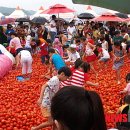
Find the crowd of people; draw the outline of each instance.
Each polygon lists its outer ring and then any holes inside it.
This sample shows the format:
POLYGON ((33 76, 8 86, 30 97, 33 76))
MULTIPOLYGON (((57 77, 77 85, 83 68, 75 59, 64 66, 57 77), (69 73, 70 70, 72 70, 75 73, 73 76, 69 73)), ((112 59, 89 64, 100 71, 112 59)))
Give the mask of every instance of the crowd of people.
MULTIPOLYGON (((27 80, 31 79, 32 68, 33 58, 34 55, 39 56, 40 53, 41 62, 44 66, 45 63, 48 67, 48 72, 41 77, 49 79, 47 83, 42 86, 40 97, 38 100, 38 104, 40 105, 43 116, 48 118, 48 121, 37 126, 32 128, 32 130, 37 130, 48 126, 53 125, 53 129, 60 130, 106 130, 106 127, 103 109, 102 105, 101 100, 97 93, 92 91, 87 91, 84 89, 86 85, 96 86, 100 85, 98 83, 94 83, 89 80, 89 76, 88 72, 91 70, 95 75, 95 78, 97 78, 100 71, 104 71, 107 66, 108 62, 113 62, 113 67, 111 68, 115 70, 117 84, 121 83, 120 71, 124 64, 129 63, 130 59, 130 26, 125 23, 116 23, 111 22, 105 23, 98 23, 89 21, 75 25, 75 21, 71 21, 69 24, 64 21, 57 21, 55 15, 53 15, 49 26, 37 25, 32 25, 28 26, 23 24, 18 24, 18 26, 14 28, 11 24, 8 25, 6 30, 2 25, 0 28, 0 44, 6 47, 10 53, 14 56, 16 61, 15 68, 19 68, 22 67, 22 75, 26 81, 27 80), (99 69, 95 69, 95 65, 96 63, 99 69)), ((128 73, 126 80, 128 84, 125 89, 119 93, 130 93, 130 82, 129 84, 130 77, 128 73)), ((0 51, 2 55, 2 51, 0 47, 0 51)))

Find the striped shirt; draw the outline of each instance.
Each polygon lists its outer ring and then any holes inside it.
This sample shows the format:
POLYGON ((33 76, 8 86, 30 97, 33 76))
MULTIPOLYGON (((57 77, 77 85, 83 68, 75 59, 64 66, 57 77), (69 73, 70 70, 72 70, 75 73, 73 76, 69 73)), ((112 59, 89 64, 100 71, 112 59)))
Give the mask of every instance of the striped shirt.
POLYGON ((71 78, 71 85, 78 86, 79 87, 83 87, 85 83, 85 81, 88 81, 88 74, 83 72, 80 70, 75 70, 72 75, 71 78))

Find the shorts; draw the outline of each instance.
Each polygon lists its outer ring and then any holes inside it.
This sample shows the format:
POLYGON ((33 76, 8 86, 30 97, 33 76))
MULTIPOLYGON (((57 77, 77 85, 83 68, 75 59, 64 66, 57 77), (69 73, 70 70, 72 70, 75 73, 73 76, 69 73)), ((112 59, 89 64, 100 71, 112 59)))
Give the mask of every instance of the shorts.
POLYGON ((110 58, 100 58, 99 61, 107 62, 109 59, 110 58))
POLYGON ((22 52, 23 48, 18 48, 16 51, 16 56, 21 50, 22 52))
POLYGON ((45 107, 41 107, 41 111, 44 118, 45 116, 47 118, 51 116, 51 114, 49 108, 45 107))

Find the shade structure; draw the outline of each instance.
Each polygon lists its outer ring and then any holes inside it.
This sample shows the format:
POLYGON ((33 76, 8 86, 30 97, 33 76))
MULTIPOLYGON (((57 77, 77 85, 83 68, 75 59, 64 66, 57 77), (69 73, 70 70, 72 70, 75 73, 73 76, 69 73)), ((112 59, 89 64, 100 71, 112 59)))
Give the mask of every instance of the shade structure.
POLYGON ((29 18, 17 18, 15 22, 30 22, 29 18))
POLYGON ((15 22, 15 19, 13 18, 6 18, 2 20, 0 20, 0 25, 4 25, 15 22))
POLYGON ((128 19, 125 19, 125 22, 130 22, 130 18, 126 18, 128 19))
POLYGON ((48 22, 46 18, 42 17, 36 17, 32 19, 31 22, 37 24, 46 24, 44 23, 48 22))
POLYGON ((89 13, 82 13, 78 15, 78 18, 83 19, 92 19, 96 17, 92 14, 90 13, 89 13))
POLYGON ((116 10, 120 12, 127 13, 127 14, 130 13, 130 9, 129 4, 130 6, 130 0, 72 0, 73 2, 74 3, 79 4, 92 5, 101 7, 109 9, 116 10))
POLYGON ((124 22, 124 19, 118 17, 114 14, 110 13, 106 13, 102 14, 102 15, 91 20, 92 21, 100 21, 98 22, 102 21, 106 21, 117 22, 124 22))
POLYGON ((54 14, 65 13, 76 12, 74 10, 70 9, 65 6, 60 4, 57 4, 53 6, 46 10, 41 13, 42 14, 54 14))
POLYGON ((115 13, 116 15, 117 16, 121 18, 128 18, 128 15, 123 13, 115 13))

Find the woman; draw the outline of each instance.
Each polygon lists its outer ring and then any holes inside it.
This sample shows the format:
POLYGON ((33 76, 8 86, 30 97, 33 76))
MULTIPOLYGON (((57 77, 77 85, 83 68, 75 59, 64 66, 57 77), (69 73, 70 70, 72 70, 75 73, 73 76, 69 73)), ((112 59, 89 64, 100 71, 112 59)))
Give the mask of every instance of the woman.
POLYGON ((51 109, 51 114, 54 121, 54 130, 105 130, 107 129, 106 126, 104 114, 103 110, 103 106, 101 100, 99 96, 96 92, 92 91, 87 91, 81 87, 69 86, 61 89, 56 93, 52 100, 51 109))

